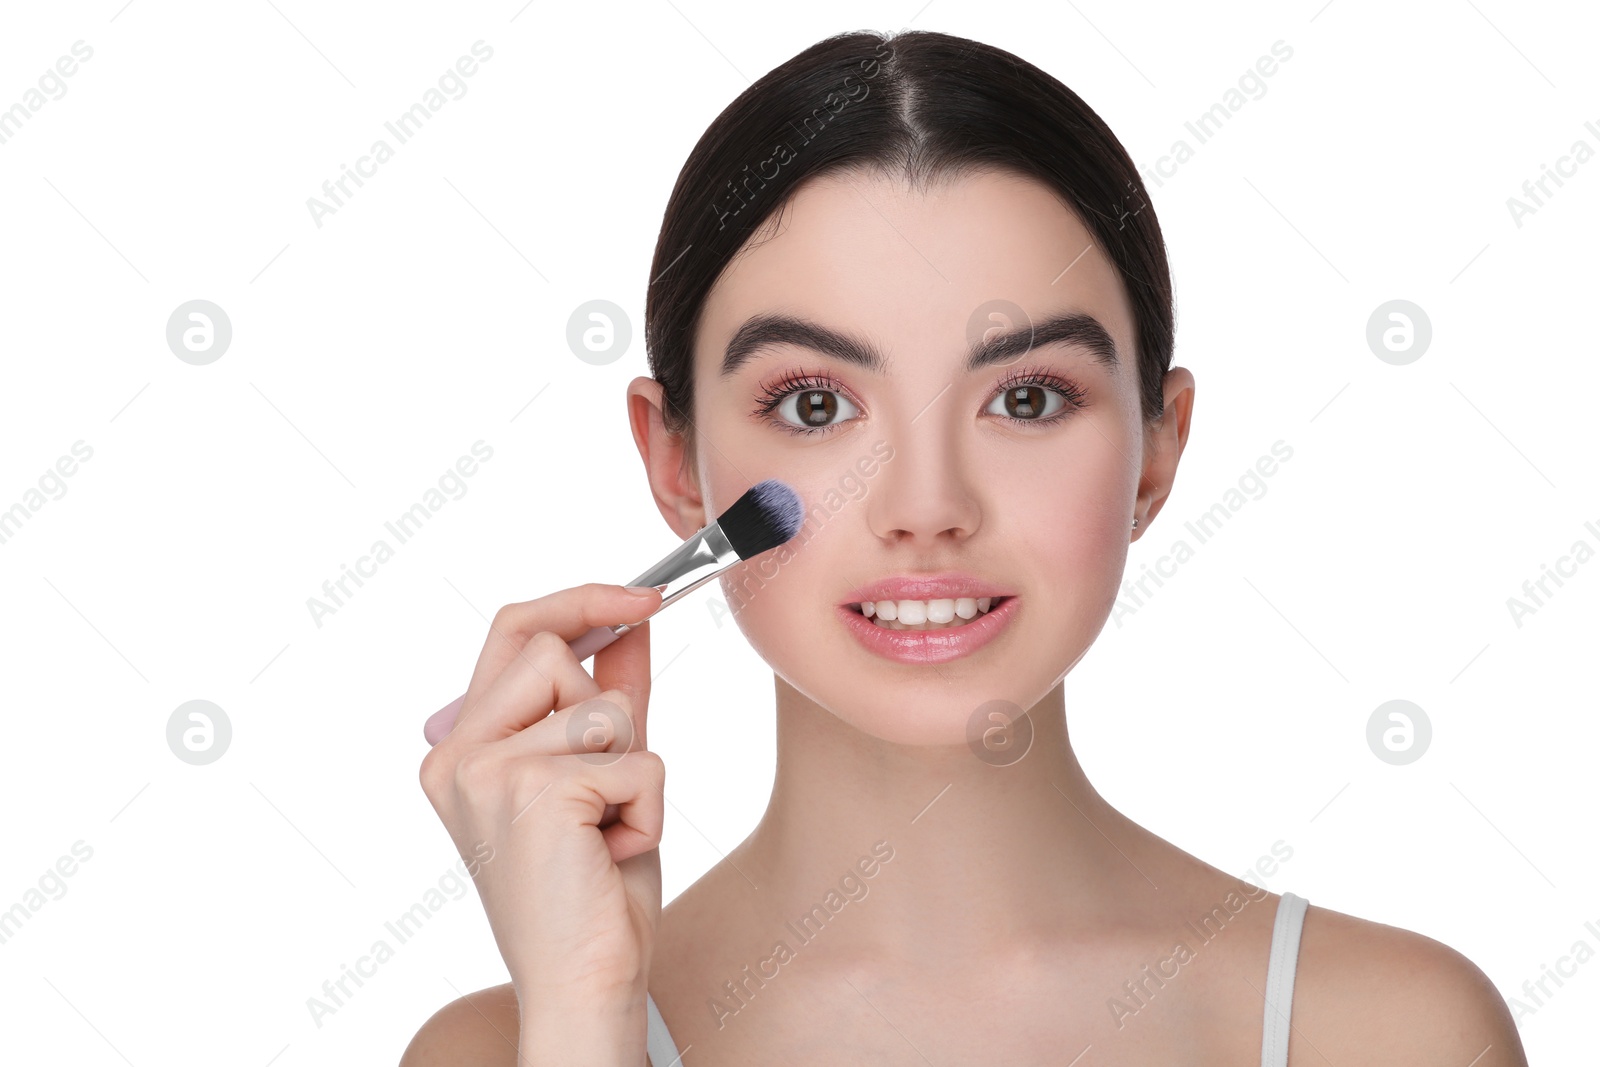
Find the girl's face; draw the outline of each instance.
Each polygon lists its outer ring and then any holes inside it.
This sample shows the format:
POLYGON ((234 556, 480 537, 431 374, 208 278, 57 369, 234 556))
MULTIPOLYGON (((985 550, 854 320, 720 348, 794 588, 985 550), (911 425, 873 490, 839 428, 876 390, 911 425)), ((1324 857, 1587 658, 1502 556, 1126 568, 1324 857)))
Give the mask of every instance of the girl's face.
POLYGON ((749 643, 790 687, 864 732, 901 744, 961 744, 992 722, 993 700, 1031 709, 1084 654, 1108 617, 1121 581, 1134 514, 1149 515, 1139 494, 1146 451, 1139 399, 1134 320, 1117 272, 1070 210, 1044 185, 1009 173, 985 170, 918 194, 882 177, 824 175, 803 185, 780 216, 738 256, 710 294, 697 334, 695 358, 695 470, 709 522, 756 482, 776 477, 796 488, 810 515, 792 542, 723 573, 723 593, 749 643), (990 637, 980 645, 951 629, 918 661, 874 649, 876 641, 930 639, 865 630, 872 620, 847 615, 860 587, 886 579, 950 576, 967 576, 1011 598, 966 625, 990 637), (1022 340, 972 368, 971 353, 1019 328, 1022 340), (1063 316, 1088 316, 1049 327, 1063 316))

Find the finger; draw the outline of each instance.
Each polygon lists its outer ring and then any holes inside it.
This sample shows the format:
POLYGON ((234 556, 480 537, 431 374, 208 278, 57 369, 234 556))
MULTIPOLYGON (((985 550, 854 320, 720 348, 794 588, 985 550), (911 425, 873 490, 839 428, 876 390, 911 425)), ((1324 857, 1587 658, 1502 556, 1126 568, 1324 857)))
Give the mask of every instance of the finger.
POLYGON ((617 691, 627 698, 626 708, 630 713, 639 748, 647 748, 646 718, 651 687, 651 652, 648 622, 643 622, 595 654, 591 668, 595 682, 605 691, 617 691))
POLYGON ((465 694, 467 704, 471 704, 518 654, 535 633, 550 630, 569 642, 595 626, 607 626, 640 621, 659 608, 661 593, 653 589, 644 595, 628 594, 623 586, 600 583, 591 583, 559 591, 527 602, 507 604, 496 613, 465 694))
POLYGON ((465 700, 465 693, 429 716, 424 725, 424 737, 430 745, 436 745, 454 726, 465 700))
POLYGON ((582 667, 565 642, 554 632, 542 631, 534 635, 475 701, 469 696, 449 737, 459 744, 486 743, 507 739, 543 719, 554 709, 583 701, 600 693, 600 686, 582 667))
POLYGON ((601 831, 608 845, 613 862, 620 862, 658 846, 664 825, 664 765, 657 754, 636 750, 613 764, 583 764, 572 775, 570 780, 584 787, 579 798, 596 826, 608 810, 615 805, 619 819, 601 831))
POLYGON ((635 729, 630 699, 620 690, 599 691, 577 703, 565 704, 526 728, 497 743, 508 757, 542 757, 578 754, 588 754, 590 763, 617 762, 625 753, 645 748, 635 729))

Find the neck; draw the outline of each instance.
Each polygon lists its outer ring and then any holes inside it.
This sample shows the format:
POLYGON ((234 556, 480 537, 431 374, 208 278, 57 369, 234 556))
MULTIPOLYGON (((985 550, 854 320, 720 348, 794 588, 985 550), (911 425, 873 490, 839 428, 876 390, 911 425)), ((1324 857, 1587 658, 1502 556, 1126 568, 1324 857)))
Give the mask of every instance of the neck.
MULTIPOLYGON (((844 936, 817 937, 817 948, 798 951, 858 962, 888 958, 930 966, 1003 957, 1092 932, 1118 908, 1157 892, 1135 865, 1150 837, 1104 801, 1089 783, 1069 744, 1060 684, 1029 712, 1033 737, 1024 754, 982 759, 967 745, 930 747, 893 744, 864 734, 778 679, 777 714, 778 771, 767 812, 731 860, 759 889, 757 905, 793 944, 802 916, 817 914, 816 926, 838 924, 844 936), (826 908, 831 890, 833 918, 813 912, 819 904, 826 908)), ((1026 738, 1027 723, 1014 733, 1026 738)))

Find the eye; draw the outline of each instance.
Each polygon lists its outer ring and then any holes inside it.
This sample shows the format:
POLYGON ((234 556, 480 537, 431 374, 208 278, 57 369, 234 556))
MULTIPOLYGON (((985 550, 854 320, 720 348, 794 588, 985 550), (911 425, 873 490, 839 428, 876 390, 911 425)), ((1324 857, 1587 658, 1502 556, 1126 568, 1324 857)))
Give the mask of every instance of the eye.
POLYGON ((843 394, 835 381, 818 376, 796 376, 790 375, 766 389, 755 412, 759 416, 769 416, 775 412, 781 416, 781 428, 800 434, 813 433, 830 429, 858 414, 860 409, 843 394))
POLYGON ((1075 410, 1084 406, 1085 394, 1076 384, 1048 373, 1032 372, 1021 372, 1002 382, 995 398, 985 410, 1016 423, 1051 423, 1067 416, 1067 408, 1075 410))
MULTIPOLYGON (((842 386, 830 376, 792 373, 763 390, 753 414, 761 418, 771 418, 774 413, 782 417, 775 420, 781 429, 800 435, 812 435, 831 431, 860 413, 856 404, 844 394, 842 386)), ((1012 423, 1036 426, 1056 423, 1085 406, 1086 394, 1077 384, 1043 369, 1017 371, 998 385, 995 397, 984 410, 1012 423)))
POLYGON ((1039 384, 1024 384, 1010 387, 1000 393, 986 410, 990 413, 1013 418, 1019 421, 1042 421, 1057 413, 1067 403, 1059 394, 1039 384))

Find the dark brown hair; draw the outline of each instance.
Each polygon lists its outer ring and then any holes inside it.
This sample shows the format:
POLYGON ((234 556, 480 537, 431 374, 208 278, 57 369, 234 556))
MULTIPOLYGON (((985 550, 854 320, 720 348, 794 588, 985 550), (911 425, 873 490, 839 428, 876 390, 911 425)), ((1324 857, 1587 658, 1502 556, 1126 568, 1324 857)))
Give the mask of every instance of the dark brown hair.
POLYGON ((651 268, 645 308, 645 340, 652 376, 663 386, 665 426, 676 434, 692 431, 694 340, 706 296, 746 241, 778 211, 808 177, 847 170, 896 175, 915 187, 979 168, 1005 168, 1045 183, 1071 208, 1121 275, 1135 318, 1142 409, 1147 420, 1160 417, 1164 406, 1162 381, 1171 364, 1174 336, 1171 283, 1163 238, 1137 169, 1111 130, 1083 100, 1051 75, 1001 48, 929 30, 890 35, 862 31, 832 36, 806 49, 753 83, 717 116, 691 151, 668 201, 651 268))

